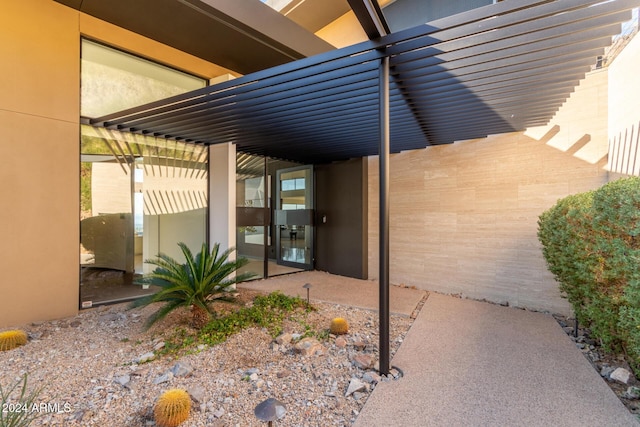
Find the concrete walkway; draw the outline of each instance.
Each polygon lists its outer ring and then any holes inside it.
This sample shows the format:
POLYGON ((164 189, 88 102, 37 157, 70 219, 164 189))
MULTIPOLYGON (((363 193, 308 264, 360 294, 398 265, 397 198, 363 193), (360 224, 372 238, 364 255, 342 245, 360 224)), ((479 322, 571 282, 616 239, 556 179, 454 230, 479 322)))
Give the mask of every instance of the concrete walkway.
MULTIPOLYGON (((355 427, 499 426, 503 427, 522 426, 567 427, 640 426, 639 422, 632 416, 557 323, 552 316, 431 293, 392 361, 405 375, 400 380, 377 384, 356 420, 355 427)), ((350 279, 321 272, 305 272, 242 284, 238 286, 269 292, 278 290, 290 295, 306 297, 305 283, 311 283, 311 299, 377 310, 378 304, 377 282, 350 279)), ((410 315, 426 292, 393 286, 390 291, 392 313, 410 315)))
MULTIPOLYGON (((273 277, 268 279, 239 283, 238 287, 266 292, 280 291, 287 295, 306 298, 307 290, 301 287, 307 283, 311 284, 309 296, 311 300, 326 302, 373 310, 378 310, 379 305, 378 294, 378 282, 349 278, 318 271, 307 271, 298 273, 273 277)), ((426 291, 396 286, 390 286, 390 313, 410 316, 422 298, 426 295, 426 291)))
POLYGON ((639 426, 637 422, 551 316, 435 294, 431 294, 392 361, 392 365, 404 370, 404 377, 397 381, 377 384, 356 421, 355 427, 386 426, 542 426, 639 426))

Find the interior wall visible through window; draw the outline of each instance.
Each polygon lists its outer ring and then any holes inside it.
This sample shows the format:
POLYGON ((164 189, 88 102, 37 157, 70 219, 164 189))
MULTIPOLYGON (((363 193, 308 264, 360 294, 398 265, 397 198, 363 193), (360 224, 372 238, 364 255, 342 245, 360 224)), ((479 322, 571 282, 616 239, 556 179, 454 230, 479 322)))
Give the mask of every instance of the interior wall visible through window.
MULTIPOLYGON (((181 255, 177 243, 183 241, 196 252, 207 236, 208 195, 208 151, 206 147, 159 138, 118 132, 89 126, 81 126, 81 231, 80 254, 81 277, 80 290, 82 306, 89 307, 96 304, 115 302, 142 296, 152 291, 134 283, 137 277, 153 268, 142 262, 162 252, 180 260, 181 255)), ((203 87, 205 80, 131 54, 88 40, 82 40, 81 101, 81 115, 85 117, 97 117, 203 87)))

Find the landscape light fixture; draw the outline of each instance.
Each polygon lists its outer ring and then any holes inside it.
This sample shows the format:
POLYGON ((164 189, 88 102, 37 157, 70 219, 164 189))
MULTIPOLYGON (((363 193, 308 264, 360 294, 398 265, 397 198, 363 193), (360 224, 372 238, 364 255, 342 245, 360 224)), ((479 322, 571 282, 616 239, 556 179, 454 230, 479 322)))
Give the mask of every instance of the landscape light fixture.
POLYGON ((311 304, 310 303, 310 289, 312 286, 309 282, 302 286, 307 290, 307 305, 311 304))
POLYGON ((269 398, 257 405, 254 410, 255 415, 259 420, 268 422, 268 426, 271 427, 274 421, 281 419, 286 414, 286 409, 283 403, 274 398, 269 398))

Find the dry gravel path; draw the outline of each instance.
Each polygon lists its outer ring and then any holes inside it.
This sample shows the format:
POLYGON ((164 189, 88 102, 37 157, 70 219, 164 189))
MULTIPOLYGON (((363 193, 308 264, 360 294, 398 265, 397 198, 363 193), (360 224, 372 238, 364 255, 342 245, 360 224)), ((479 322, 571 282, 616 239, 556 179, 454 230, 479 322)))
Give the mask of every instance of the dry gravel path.
MULTIPOLYGON (((265 329, 251 328, 233 336, 224 343, 211 347, 202 347, 194 353, 179 357, 163 356, 146 363, 136 363, 140 356, 151 351, 163 341, 163 334, 187 323, 187 313, 176 313, 148 331, 143 331, 143 324, 152 307, 127 311, 125 304, 97 308, 82 312, 74 318, 22 326, 31 338, 27 345, 14 350, 0 353, 0 384, 6 387, 28 372, 29 385, 44 387, 37 401, 62 408, 62 413, 43 413, 33 426, 154 426, 150 412, 158 396, 170 387, 187 389, 194 399, 191 417, 182 426, 264 426, 253 415, 254 406, 272 396, 286 404, 287 413, 277 426, 348 426, 352 424, 378 379, 374 370, 360 366, 378 359, 378 321, 376 312, 339 305, 316 303, 317 311, 306 314, 304 320, 286 322, 284 332, 302 334, 307 324, 318 330, 327 329, 332 317, 347 317, 351 331, 343 338, 330 336, 320 342, 325 350, 320 354, 307 356, 296 353, 292 344, 277 344, 265 329), (178 362, 192 372, 187 375, 169 375, 166 382, 158 383, 158 378, 168 373, 178 362), (355 378, 364 385, 364 389, 345 397, 350 382, 355 378)), ((407 317, 391 316, 391 350, 394 354, 413 321, 407 317)))

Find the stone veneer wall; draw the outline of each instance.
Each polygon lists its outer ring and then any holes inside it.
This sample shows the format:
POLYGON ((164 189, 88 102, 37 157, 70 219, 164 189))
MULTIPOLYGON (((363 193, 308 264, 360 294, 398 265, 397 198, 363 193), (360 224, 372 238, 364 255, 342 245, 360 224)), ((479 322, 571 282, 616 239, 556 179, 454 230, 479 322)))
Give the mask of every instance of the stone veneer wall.
MULTIPOLYGON (((392 284, 405 284, 428 290, 503 303, 526 308, 569 314, 570 306, 560 295, 554 279, 547 270, 537 238, 537 221, 539 214, 567 195, 599 187, 608 181, 608 173, 605 169, 607 149, 607 98, 608 82, 606 69, 589 74, 547 126, 522 132, 490 136, 483 139, 465 141, 392 155, 390 166, 390 279, 392 284)), ((369 279, 378 278, 378 158, 371 157, 369 167, 369 279)))

